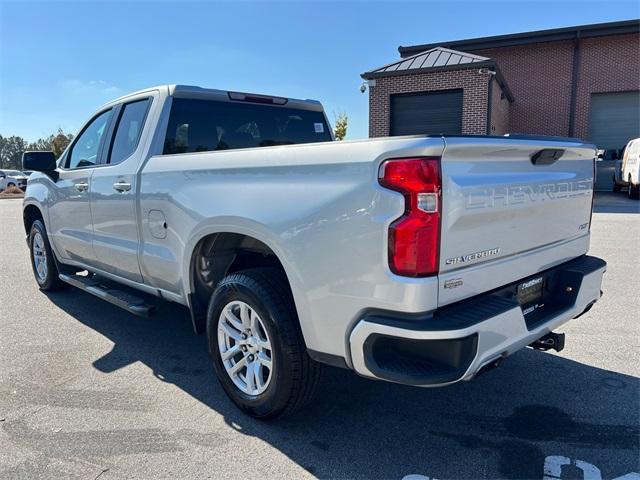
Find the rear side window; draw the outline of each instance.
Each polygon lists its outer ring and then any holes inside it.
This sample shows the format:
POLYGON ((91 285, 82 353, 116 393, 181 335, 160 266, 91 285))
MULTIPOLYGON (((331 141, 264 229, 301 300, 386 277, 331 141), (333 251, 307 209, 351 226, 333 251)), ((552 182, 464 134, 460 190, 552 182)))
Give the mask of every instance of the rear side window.
POLYGON ((277 106, 235 102, 224 102, 207 100, 174 98, 172 105, 164 146, 164 154, 169 154, 247 148, 267 146, 332 141, 329 129, 322 112, 311 111, 277 106))
POLYGON ((111 147, 109 159, 109 164, 116 164, 121 162, 130 156, 137 148, 144 123, 148 110, 151 99, 142 100, 125 104, 122 108, 111 147))

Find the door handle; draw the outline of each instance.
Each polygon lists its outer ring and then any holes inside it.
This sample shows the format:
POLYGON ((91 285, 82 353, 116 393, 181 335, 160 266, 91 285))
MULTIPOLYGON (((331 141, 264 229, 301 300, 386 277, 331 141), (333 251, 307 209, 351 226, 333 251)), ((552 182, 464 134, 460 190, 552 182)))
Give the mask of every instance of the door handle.
POLYGON ((131 188, 131 184, 126 182, 120 181, 113 184, 113 187, 116 191, 121 192, 126 192, 130 190, 131 188))
POLYGON ((89 184, 84 182, 74 183, 75 188, 80 192, 85 192, 88 190, 89 184))

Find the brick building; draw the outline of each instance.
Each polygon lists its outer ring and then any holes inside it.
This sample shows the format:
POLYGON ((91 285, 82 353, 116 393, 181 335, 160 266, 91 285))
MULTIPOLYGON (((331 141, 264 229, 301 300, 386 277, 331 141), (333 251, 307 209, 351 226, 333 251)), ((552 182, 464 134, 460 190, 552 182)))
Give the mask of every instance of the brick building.
POLYGON ((411 46, 399 46, 400 59, 361 75, 369 83, 369 132, 371 137, 425 133, 501 135, 508 132, 580 137, 588 139, 605 149, 619 149, 631 138, 640 136, 640 20, 616 22, 411 46))

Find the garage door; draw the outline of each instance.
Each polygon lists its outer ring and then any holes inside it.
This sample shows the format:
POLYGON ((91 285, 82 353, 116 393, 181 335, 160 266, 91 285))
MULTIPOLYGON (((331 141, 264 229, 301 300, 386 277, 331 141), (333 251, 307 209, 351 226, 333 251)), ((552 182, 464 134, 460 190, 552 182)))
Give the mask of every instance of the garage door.
POLYGON ((426 92, 414 94, 407 94, 391 95, 391 135, 438 134, 458 135, 462 133, 462 112, 463 92, 461 89, 435 92, 426 92))
POLYGON ((602 149, 622 149, 630 139, 640 136, 640 91, 592 94, 590 108, 589 140, 602 149))

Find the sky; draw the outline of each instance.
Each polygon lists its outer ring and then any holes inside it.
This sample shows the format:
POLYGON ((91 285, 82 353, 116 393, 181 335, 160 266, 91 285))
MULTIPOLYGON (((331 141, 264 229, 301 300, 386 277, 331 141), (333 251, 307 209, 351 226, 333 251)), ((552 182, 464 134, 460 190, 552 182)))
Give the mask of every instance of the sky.
POLYGON ((99 1, 69 2, 60 1, 40 2, 0 0, 0 135, 19 135, 31 141, 55 132, 59 127, 74 134, 100 105, 123 94, 151 86, 172 83, 299 98, 312 98, 322 102, 332 123, 336 113, 345 112, 349 118, 348 138, 366 138, 368 133, 368 94, 360 93, 361 73, 399 58, 398 46, 639 18, 640 2, 632 1, 461 1, 384 2, 380 1, 197 2, 147 1, 143 2, 99 1))

